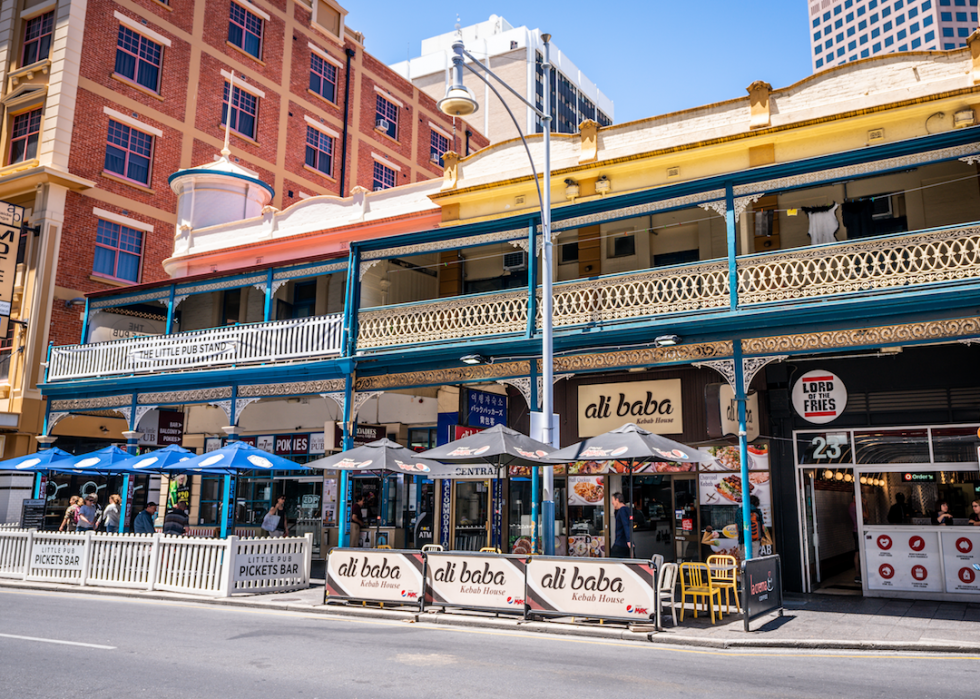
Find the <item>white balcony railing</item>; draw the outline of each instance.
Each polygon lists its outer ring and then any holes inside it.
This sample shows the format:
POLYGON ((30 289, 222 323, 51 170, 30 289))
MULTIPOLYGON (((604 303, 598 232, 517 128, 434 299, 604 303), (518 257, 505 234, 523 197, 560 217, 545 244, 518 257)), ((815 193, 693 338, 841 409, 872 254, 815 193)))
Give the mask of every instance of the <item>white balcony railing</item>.
POLYGON ((980 278, 980 228, 973 226, 962 227, 817 246, 738 259, 739 304, 744 305, 776 302, 823 296, 909 287, 938 282, 948 282, 980 278))
POLYGON ((339 355, 341 351, 342 313, 325 316, 224 327, 159 336, 147 336, 83 345, 57 347, 53 349, 48 372, 48 382, 72 379, 138 373, 152 373, 196 368, 291 360, 295 359, 339 355))

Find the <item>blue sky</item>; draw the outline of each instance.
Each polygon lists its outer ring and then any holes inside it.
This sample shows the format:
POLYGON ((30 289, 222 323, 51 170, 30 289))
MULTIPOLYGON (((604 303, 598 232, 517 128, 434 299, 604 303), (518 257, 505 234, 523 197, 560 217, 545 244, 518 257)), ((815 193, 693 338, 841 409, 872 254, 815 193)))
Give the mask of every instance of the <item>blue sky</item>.
POLYGON ((756 80, 765 80, 778 89, 810 75, 808 0, 628 0, 537 2, 509 0, 454 2, 431 0, 409 12, 403 0, 372 0, 368 2, 344 3, 349 12, 346 24, 366 35, 366 49, 388 65, 419 54, 421 39, 452 30, 458 12, 464 26, 485 20, 492 14, 501 15, 514 26, 538 27, 553 34, 553 42, 615 102, 615 122, 629 121, 747 95, 745 88, 756 80))

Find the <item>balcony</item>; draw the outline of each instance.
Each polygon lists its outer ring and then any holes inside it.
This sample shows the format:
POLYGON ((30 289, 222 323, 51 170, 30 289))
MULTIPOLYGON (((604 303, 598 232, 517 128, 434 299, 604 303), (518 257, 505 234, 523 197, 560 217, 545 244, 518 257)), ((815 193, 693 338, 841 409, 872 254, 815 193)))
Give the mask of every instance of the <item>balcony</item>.
POLYGON ((211 368, 337 356, 341 354, 342 313, 316 317, 231 326, 159 336, 145 336, 113 341, 53 348, 49 364, 47 381, 52 382, 86 378, 155 373, 202 368, 211 368))

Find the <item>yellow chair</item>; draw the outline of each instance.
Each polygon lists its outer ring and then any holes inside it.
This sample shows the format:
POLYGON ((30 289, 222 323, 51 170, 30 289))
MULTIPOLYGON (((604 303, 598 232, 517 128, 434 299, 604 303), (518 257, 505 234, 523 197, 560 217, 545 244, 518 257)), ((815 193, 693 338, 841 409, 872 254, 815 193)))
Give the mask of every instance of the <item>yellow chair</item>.
POLYGON ((499 548, 493 547, 482 547, 479 552, 484 552, 500 554, 501 552, 499 548))
POLYGON ((680 564, 682 597, 681 604, 681 622, 683 622, 685 609, 684 605, 687 597, 691 596, 694 606, 694 617, 698 617, 698 600, 709 607, 712 624, 715 624, 715 613, 714 598, 717 597, 719 609, 721 605, 720 589, 713 586, 711 581, 710 572, 707 564, 703 563, 688 562, 680 564))
POLYGON ((735 557, 730 555, 710 555, 707 560, 712 587, 724 590, 726 612, 730 614, 730 594, 734 596, 737 611, 741 613, 737 584, 738 563, 735 557))
POLYGON ((382 544, 375 547, 375 548, 379 550, 392 550, 391 546, 386 544, 382 544))

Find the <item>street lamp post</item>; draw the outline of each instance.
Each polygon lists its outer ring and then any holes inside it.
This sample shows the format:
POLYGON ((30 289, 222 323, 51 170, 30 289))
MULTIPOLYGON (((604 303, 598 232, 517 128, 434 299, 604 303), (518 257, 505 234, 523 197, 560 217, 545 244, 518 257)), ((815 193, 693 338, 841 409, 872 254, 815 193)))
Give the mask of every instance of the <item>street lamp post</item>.
MULTIPOLYGON (((458 39, 452 44, 453 53, 452 84, 447 86, 446 96, 438 103, 439 109, 446 115, 464 117, 475 113, 479 107, 471 92, 463 83, 463 71, 464 67, 486 83, 501 102, 514 123, 528 156, 538 192, 541 213, 543 285, 542 312, 542 392, 543 432, 542 441, 557 448, 553 425, 553 329, 551 209, 550 205, 551 185, 550 140, 552 119, 550 115, 550 34, 541 34, 544 47, 543 75, 544 83, 544 109, 540 110, 465 50, 462 39, 458 39), (528 107, 543 123, 544 150, 543 191, 537 176, 528 144, 516 118, 488 77, 497 81, 528 107), (479 70, 466 63, 468 57, 479 70)), ((542 534, 545 555, 554 555, 555 536, 554 473, 554 466, 546 466, 543 471, 542 486, 542 534)))

